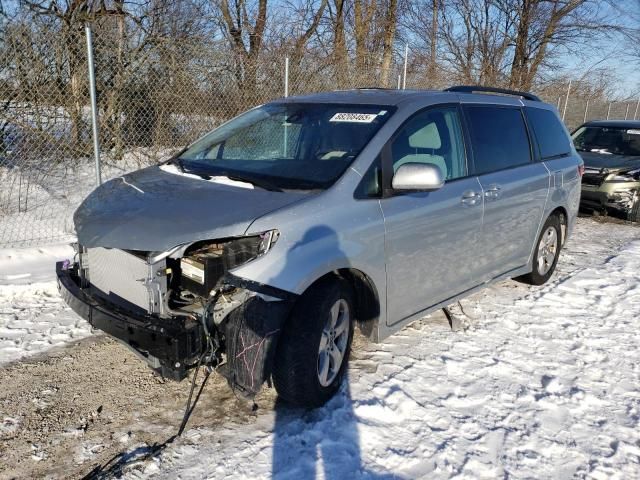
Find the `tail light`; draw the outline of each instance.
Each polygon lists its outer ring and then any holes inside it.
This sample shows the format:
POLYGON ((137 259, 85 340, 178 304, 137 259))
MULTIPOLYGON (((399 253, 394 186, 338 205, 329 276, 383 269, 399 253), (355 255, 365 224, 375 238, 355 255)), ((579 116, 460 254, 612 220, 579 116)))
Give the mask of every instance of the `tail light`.
POLYGON ((580 164, 579 166, 578 164, 578 173, 579 177, 582 177, 585 171, 585 167, 584 164, 580 164))

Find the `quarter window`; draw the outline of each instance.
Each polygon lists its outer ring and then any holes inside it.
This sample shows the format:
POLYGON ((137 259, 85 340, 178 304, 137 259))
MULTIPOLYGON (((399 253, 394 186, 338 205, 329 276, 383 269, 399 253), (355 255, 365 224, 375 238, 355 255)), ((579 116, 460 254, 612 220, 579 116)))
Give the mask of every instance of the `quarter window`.
POLYGON ((521 110, 517 108, 490 106, 467 106, 466 112, 469 122, 471 141, 474 157, 475 174, 479 175, 526 164, 531 161, 531 153, 528 135, 521 110))
POLYGON ((527 107, 526 112, 527 118, 532 128, 539 147, 542 160, 565 155, 569 155, 571 151, 570 141, 567 133, 554 111, 527 107))
POLYGON ((402 165, 406 163, 423 163, 432 164, 440 168, 446 180, 467 176, 467 169, 459 117, 455 106, 427 110, 416 115, 399 130, 391 146, 394 172, 402 165))

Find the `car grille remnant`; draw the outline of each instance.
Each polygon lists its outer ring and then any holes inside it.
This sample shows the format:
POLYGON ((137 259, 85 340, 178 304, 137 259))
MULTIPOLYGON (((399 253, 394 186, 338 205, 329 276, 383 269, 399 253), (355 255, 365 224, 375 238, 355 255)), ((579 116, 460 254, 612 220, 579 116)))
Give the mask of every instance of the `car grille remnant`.
POLYGON ((149 264, 144 256, 136 255, 127 251, 113 248, 97 248, 88 248, 85 256, 87 263, 84 267, 94 293, 116 304, 127 307, 136 307, 148 313, 164 314, 163 303, 167 292, 166 269, 166 262, 162 260, 154 264, 149 264))
POLYGON ((600 186, 604 181, 607 175, 608 174, 599 169, 595 169, 585 168, 585 172, 582 177, 582 183, 587 185, 596 186, 600 186))

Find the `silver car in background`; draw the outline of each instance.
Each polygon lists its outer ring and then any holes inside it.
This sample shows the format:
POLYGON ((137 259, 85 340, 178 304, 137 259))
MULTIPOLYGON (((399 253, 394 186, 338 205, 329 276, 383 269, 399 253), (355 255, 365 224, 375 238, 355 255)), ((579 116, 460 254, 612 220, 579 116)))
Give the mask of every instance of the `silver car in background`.
POLYGON ((227 378, 231 387, 252 398, 266 381, 274 384, 280 397, 292 404, 315 408, 335 394, 345 373, 355 327, 377 343, 411 322, 491 283, 511 277, 539 286, 553 274, 561 247, 574 226, 580 198, 580 177, 584 166, 554 108, 527 93, 476 87, 453 87, 445 91, 423 91, 364 89, 288 98, 254 108, 214 130, 164 164, 143 169, 105 183, 86 199, 74 216, 78 239, 76 259, 57 264, 59 287, 67 303, 88 322, 130 346, 161 374, 179 380, 198 365, 211 365, 227 378))

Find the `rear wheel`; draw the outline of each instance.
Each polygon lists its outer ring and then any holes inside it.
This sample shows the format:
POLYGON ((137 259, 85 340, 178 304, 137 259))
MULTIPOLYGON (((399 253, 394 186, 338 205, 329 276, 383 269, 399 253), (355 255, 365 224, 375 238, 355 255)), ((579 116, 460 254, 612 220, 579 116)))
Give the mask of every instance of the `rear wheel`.
POLYGON ((311 408, 321 406, 333 396, 341 384, 348 362, 353 333, 353 297, 350 286, 342 279, 326 279, 313 286, 300 297, 281 335, 278 345, 273 372, 274 385, 280 397, 288 403, 293 405, 311 408))
POLYGON ((554 272, 558 259, 562 242, 562 236, 560 220, 557 215, 553 215, 548 218, 543 227, 535 248, 533 258, 533 267, 532 272, 517 278, 516 280, 533 285, 541 285, 547 282, 554 272))

